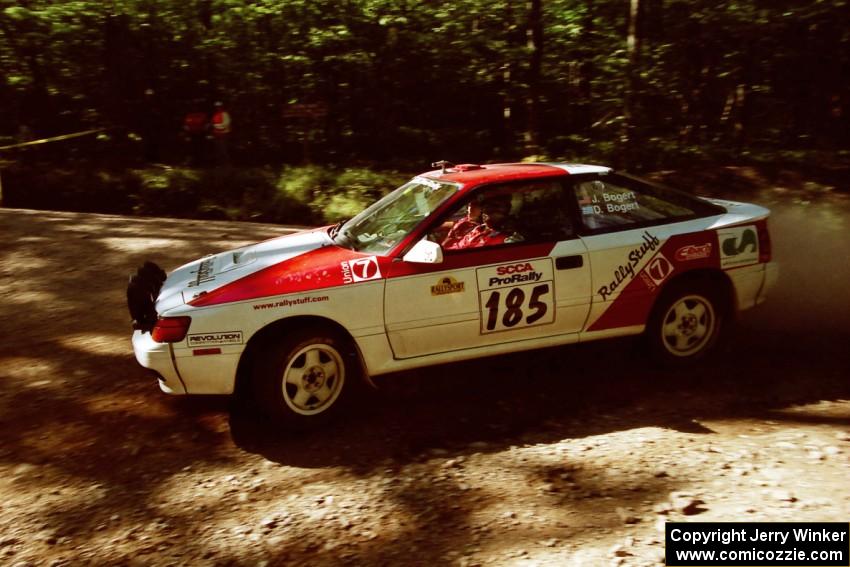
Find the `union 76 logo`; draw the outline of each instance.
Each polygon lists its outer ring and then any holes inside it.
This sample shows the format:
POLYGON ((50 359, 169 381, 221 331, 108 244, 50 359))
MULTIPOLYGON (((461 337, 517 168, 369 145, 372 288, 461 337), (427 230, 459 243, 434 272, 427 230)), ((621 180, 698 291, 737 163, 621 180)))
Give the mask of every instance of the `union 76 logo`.
POLYGON ((346 261, 341 263, 344 283, 351 283, 378 279, 382 277, 377 257, 371 257, 363 258, 356 260, 346 261))
POLYGON ((660 252, 650 263, 646 269, 646 272, 656 285, 660 285, 673 270, 673 265, 660 252))

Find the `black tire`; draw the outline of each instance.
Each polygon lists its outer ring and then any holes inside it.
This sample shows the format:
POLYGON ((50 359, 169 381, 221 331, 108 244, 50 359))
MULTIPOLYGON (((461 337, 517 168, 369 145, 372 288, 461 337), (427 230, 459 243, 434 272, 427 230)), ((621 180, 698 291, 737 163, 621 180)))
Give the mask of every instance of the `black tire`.
POLYGON ((725 327, 727 315, 727 307, 722 299, 722 294, 708 282, 693 280, 677 282, 663 292, 654 308, 645 332, 646 339, 655 359, 663 365, 673 367, 681 367, 709 358, 717 347, 725 327))
POLYGON ((350 401, 352 392, 360 381, 360 366, 356 350, 349 340, 321 328, 307 328, 302 330, 289 332, 282 338, 267 341, 257 356, 257 360, 253 367, 252 385, 256 404, 271 420, 290 429, 308 429, 336 417, 350 401))

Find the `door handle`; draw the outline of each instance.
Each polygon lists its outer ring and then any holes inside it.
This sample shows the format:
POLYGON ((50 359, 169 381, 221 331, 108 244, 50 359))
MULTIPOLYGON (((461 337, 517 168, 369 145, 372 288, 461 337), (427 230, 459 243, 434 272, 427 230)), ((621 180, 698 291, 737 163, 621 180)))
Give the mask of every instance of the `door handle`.
POLYGON ((556 258, 555 264, 557 270, 565 270, 579 268, 583 266, 583 256, 579 255, 575 255, 571 256, 568 256, 556 258))

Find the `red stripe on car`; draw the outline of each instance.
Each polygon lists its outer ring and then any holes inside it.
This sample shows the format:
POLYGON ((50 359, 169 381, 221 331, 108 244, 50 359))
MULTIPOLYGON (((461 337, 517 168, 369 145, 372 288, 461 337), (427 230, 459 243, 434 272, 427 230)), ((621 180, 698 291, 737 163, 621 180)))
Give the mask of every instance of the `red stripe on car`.
POLYGON ((626 286, 608 308, 587 330, 594 331, 645 324, 660 289, 674 277, 691 270, 704 268, 719 269, 719 256, 717 235, 713 230, 695 233, 671 236, 626 286))
POLYGON ((483 248, 474 248, 466 250, 444 251, 444 262, 436 264, 419 264, 404 262, 392 263, 389 268, 391 278, 445 271, 503 263, 532 258, 548 256, 554 247, 553 243, 540 243, 536 244, 514 244, 501 247, 483 248))

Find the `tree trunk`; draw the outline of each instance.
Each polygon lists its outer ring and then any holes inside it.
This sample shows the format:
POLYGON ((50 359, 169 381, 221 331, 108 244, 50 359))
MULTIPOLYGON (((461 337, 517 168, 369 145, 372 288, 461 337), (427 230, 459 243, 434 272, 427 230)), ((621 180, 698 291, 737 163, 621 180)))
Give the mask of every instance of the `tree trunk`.
POLYGON ((540 117, 540 88, 543 48, 542 0, 532 0, 528 3, 529 13, 529 18, 527 30, 527 46, 531 55, 530 59, 528 81, 527 109, 528 117, 526 132, 524 138, 524 147, 526 155, 536 155, 540 153, 540 135, 539 131, 540 117))
POLYGON ((623 111, 624 123, 621 138, 621 144, 623 148, 623 157, 627 165, 631 165, 635 143, 635 103, 638 85, 640 45, 639 22, 641 7, 641 0, 629 0, 629 7, 628 28, 626 41, 627 59, 627 80, 623 111))

